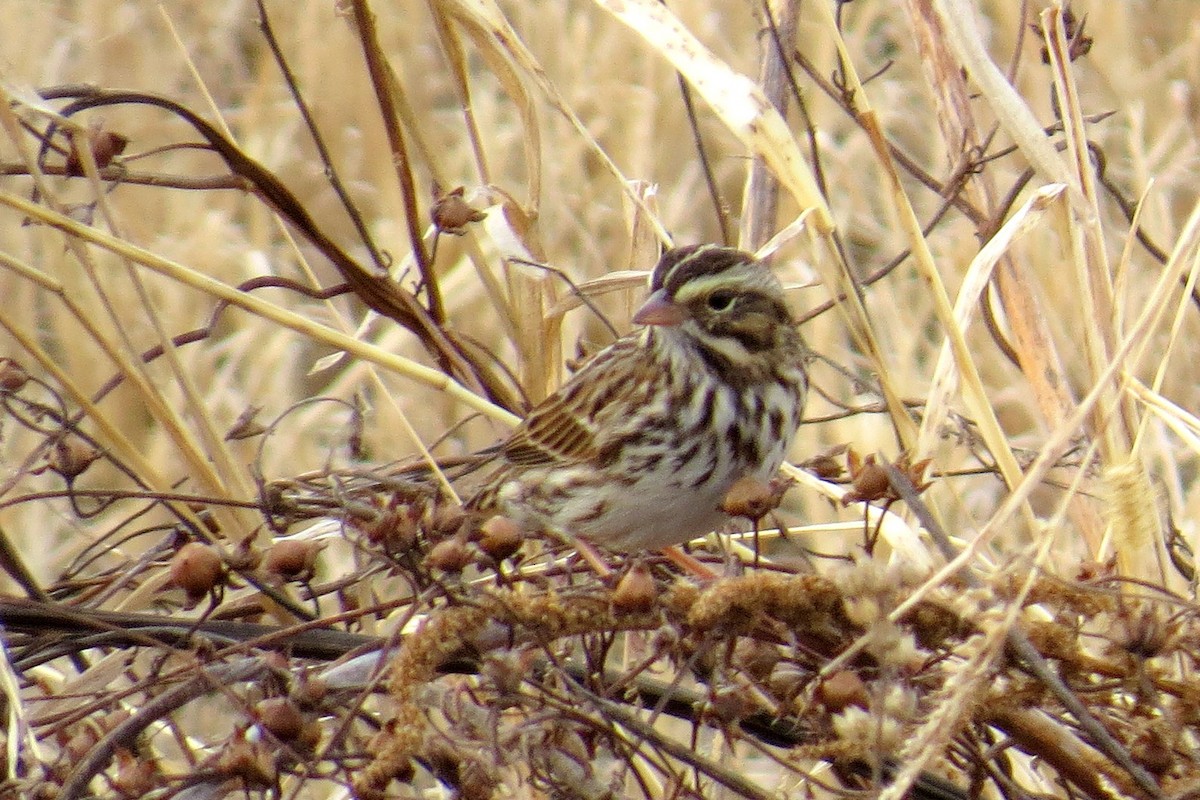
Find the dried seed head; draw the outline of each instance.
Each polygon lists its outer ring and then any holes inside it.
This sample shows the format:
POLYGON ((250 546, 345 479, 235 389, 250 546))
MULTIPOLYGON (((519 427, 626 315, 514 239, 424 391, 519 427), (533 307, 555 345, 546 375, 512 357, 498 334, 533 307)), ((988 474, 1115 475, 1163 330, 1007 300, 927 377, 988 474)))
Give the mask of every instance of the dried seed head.
POLYGON ((618 613, 647 613, 653 609, 658 598, 658 591, 649 567, 640 560, 634 562, 618 582, 612 594, 611 599, 613 610, 618 613))
POLYGON ((248 787, 269 788, 277 785, 278 775, 275 758, 262 742, 250 742, 240 736, 230 741, 215 760, 213 767, 219 774, 230 777, 240 778, 248 787))
POLYGON ((890 484, 886 471, 878 463, 874 454, 868 455, 864 460, 860 460, 856 452, 851 449, 846 454, 853 487, 842 499, 842 505, 849 505, 856 502, 872 502, 888 498, 890 494, 890 484))
POLYGON ((425 561, 428 567, 450 573, 459 573, 474 561, 470 546, 460 537, 454 536, 436 544, 427 555, 425 561))
POLYGON ((355 517, 352 521, 353 526, 362 531, 370 543, 383 546, 389 553, 402 554, 412 549, 418 541, 419 529, 415 518, 408 506, 401 505, 396 508, 383 509, 374 516, 369 518, 355 517))
POLYGON ((267 551, 264 566, 266 572, 278 576, 286 581, 298 580, 305 581, 310 580, 314 574, 316 558, 325 545, 321 541, 293 540, 276 541, 267 551))
MULTIPOLYGON (((436 198, 431 213, 433 223, 438 230, 444 233, 462 236, 466 231, 466 226, 470 223, 483 221, 487 214, 470 206, 464 199, 465 187, 460 186, 436 198)), ((434 191, 436 195, 440 187, 435 186, 434 191)))
POLYGON ((121 748, 116 751, 117 771, 112 781, 112 785, 123 797, 140 798, 158 787, 159 770, 155 760, 138 757, 128 750, 121 748))
POLYGON ((865 709, 869 708, 870 700, 866 685, 856 673, 846 670, 836 671, 816 687, 816 700, 832 713, 836 714, 853 705, 865 709))
POLYGON ((507 517, 500 515, 495 515, 485 521, 480 528, 478 544, 481 550, 496 561, 501 561, 514 555, 520 548, 524 540, 523 531, 514 521, 507 517))
POLYGON ((9 392, 16 392, 23 388, 29 379, 29 375, 20 364, 11 358, 3 357, 0 361, 0 391, 9 392))
POLYGON ((798 464, 798 466, 823 480, 834 480, 841 477, 845 473, 845 469, 837 459, 849 450, 848 444, 839 444, 821 452, 798 464))
POLYGON ((256 705, 254 710, 255 716, 262 728, 281 741, 289 742, 297 738, 301 733, 305 723, 304 717, 294 702, 290 698, 275 697, 263 700, 256 705))
POLYGON ((79 142, 85 142, 98 168, 103 169, 125 150, 128 143, 128 138, 95 124, 84 135, 72 137, 70 147, 64 167, 66 174, 73 176, 80 176, 84 174, 83 159, 79 150, 79 142))
POLYGON ((467 517, 466 512, 457 504, 444 503, 436 506, 431 515, 429 526, 432 532, 444 536, 451 536, 459 531, 467 517))
POLYGON ((46 464, 49 469, 59 474, 65 479, 70 481, 82 474, 90 465, 100 457, 100 452, 82 439, 76 436, 68 435, 58 440, 48 455, 46 464))
POLYGON ((257 569, 262 560, 262 553, 254 544, 254 534, 249 534, 239 542, 226 557, 226 565, 231 569, 237 571, 251 571, 257 569))
POLYGON ((783 495, 790 484, 786 481, 764 481, 754 476, 747 476, 736 481, 726 494, 720 507, 721 511, 733 517, 745 517, 756 523, 780 505, 783 495))
POLYGON ((183 590, 191 603, 197 602, 214 589, 222 582, 224 575, 224 565, 218 552, 212 546, 199 542, 190 542, 179 549, 171 560, 170 567, 170 580, 173 585, 183 590))

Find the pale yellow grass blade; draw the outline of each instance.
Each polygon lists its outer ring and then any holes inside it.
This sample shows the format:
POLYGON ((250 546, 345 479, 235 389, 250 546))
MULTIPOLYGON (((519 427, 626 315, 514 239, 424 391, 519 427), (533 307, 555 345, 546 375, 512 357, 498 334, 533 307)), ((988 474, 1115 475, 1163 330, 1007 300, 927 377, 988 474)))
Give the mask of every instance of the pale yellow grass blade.
MULTIPOLYGON (((962 377, 958 370, 961 362, 954 354, 952 341, 962 341, 979 311, 981 297, 992 279, 995 266, 1013 244, 1042 223, 1043 217, 1064 193, 1064 184, 1053 184, 1039 189, 1014 213, 1000 230, 980 249, 964 275, 953 310, 956 335, 948 335, 941 349, 928 392, 917 451, 922 454, 932 454, 940 439, 942 426, 950 409, 950 401, 959 391, 959 383, 962 377)), ((992 414, 983 386, 977 383, 975 391, 967 391, 965 397, 973 415, 979 420, 992 414), (982 401, 988 408, 980 407, 982 401)), ((989 446, 1010 449, 1002 434, 996 431, 999 438, 988 439, 989 446)))
POLYGON ((314 322, 294 312, 264 301, 155 254, 30 202, 20 196, 4 193, 0 195, 0 203, 78 238, 100 246, 161 274, 298 332, 372 362, 445 393, 476 411, 499 422, 515 425, 519 418, 459 385, 439 371, 386 351, 314 322))

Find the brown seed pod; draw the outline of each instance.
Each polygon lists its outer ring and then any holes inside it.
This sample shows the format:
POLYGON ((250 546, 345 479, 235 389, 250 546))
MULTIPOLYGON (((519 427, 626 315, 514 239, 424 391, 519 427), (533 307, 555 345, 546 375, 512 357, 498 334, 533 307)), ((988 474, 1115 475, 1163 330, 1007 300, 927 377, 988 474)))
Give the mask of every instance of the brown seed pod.
POLYGON ((878 464, 874 453, 862 460, 852 448, 847 454, 847 460, 853 487, 842 499, 842 505, 849 505, 856 502, 871 502, 885 499, 890 496, 890 485, 886 471, 878 464))
POLYGON ((407 552, 417 543, 419 531, 417 523, 408 506, 401 504, 398 508, 381 510, 376 516, 369 518, 357 518, 352 521, 353 526, 362 531, 370 543, 381 545, 391 553, 400 554, 407 552))
POLYGON ((107 166, 118 156, 123 153, 128 143, 127 137, 112 131, 106 130, 99 126, 92 126, 83 137, 73 137, 64 167, 66 174, 79 177, 84 174, 82 157, 79 151, 79 141, 85 142, 98 168, 102 169, 107 166))
POLYGON ((450 573, 458 573, 471 564, 474 559, 471 549, 461 537, 456 536, 438 543, 429 552, 425 560, 428 567, 450 573))
POLYGON ((611 599, 613 610, 618 613, 646 613, 653 609, 658 597, 658 591, 649 567, 643 561, 635 561, 621 578, 613 591, 611 599))
POLYGON ((765 481, 753 476, 747 476, 736 481, 726 494, 720 507, 722 511, 733 517, 743 517, 755 522, 759 521, 769 513, 779 507, 785 492, 791 486, 791 481, 777 480, 765 481))
POLYGON ((296 580, 306 581, 313 577, 317 556, 325 546, 322 541, 284 540, 275 543, 268 549, 264 564, 265 571, 287 581, 296 580))
MULTIPOLYGON (((431 219, 440 232, 460 236, 466 233, 466 226, 470 223, 479 222, 486 218, 486 214, 470 206, 464 199, 465 187, 460 186, 436 198, 431 213, 431 219)), ((440 187, 435 186, 434 190, 436 195, 440 187)))
POLYGON ((212 546, 198 542, 190 542, 180 548, 172 559, 170 565, 170 580, 173 585, 183 590, 187 595, 190 602, 197 602, 214 589, 224 580, 224 565, 218 552, 212 546))
POLYGON ((291 699, 282 697, 275 697, 262 700, 255 707, 254 712, 258 722, 264 730, 282 741, 286 742, 294 740, 301 734, 305 723, 304 717, 296 705, 291 699))
POLYGON ((479 547, 486 554, 497 561, 501 561, 514 555, 520 548, 524 540, 523 530, 511 519, 502 515, 495 515, 484 522, 480 529, 479 547))
POLYGON ((11 358, 3 357, 0 361, 0 391, 9 392, 16 392, 23 388, 29 379, 29 375, 20 364, 11 358))
POLYGON ((866 686, 860 677, 851 671, 841 670, 834 673, 818 685, 815 698, 821 703, 832 713, 838 713, 852 705, 869 710, 870 700, 866 686))
POLYGON ((254 546, 254 535, 250 534, 240 541, 226 556, 226 563, 229 568, 235 571, 252 571, 258 568, 262 561, 262 553, 260 549, 254 546))
POLYGON ((58 441, 48 455, 46 463, 47 467, 69 481, 79 476, 95 461, 100 457, 100 452, 82 439, 76 436, 65 436, 58 441))
POLYGON ((849 449, 847 444, 838 444, 797 464, 803 469, 824 480, 834 480, 841 477, 845 473, 845 469, 838 459, 849 449))
POLYGON ((112 782, 113 787, 124 797, 139 798, 159 787, 159 768, 153 759, 139 757, 124 748, 116 750, 117 770, 112 782))
POLYGON ((445 536, 451 535, 459 531, 467 516, 461 506, 453 504, 444 504, 436 506, 431 516, 430 525, 432 532, 445 536))
POLYGON ((248 742, 244 737, 240 736, 229 741, 213 763, 214 770, 224 776, 240 778, 248 787, 269 788, 278 784, 278 772, 275 758, 262 742, 248 742))

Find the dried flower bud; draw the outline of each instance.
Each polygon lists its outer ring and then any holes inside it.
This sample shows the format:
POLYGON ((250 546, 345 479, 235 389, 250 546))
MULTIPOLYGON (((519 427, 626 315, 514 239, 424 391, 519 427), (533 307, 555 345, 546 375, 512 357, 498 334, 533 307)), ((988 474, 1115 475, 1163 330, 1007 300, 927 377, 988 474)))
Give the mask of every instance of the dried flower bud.
POLYGON ((290 698, 276 697, 264 699, 255 706, 254 712, 258 722, 264 730, 280 740, 286 742, 291 741, 299 736, 305 723, 304 717, 294 702, 290 698))
POLYGON ((23 388, 29 379, 29 375, 20 364, 11 358, 3 357, 0 361, 0 391, 9 392, 16 392, 23 388))
POLYGON ((197 602, 214 589, 222 582, 224 575, 224 566, 220 556, 213 546, 198 542, 190 542, 180 548, 172 559, 170 565, 170 579, 172 584, 185 592, 192 603, 197 602))
POLYGON ((438 543, 429 552, 425 560, 429 567, 450 573, 459 573, 474 561, 470 547, 461 537, 455 536, 438 543))
POLYGON ((270 788, 277 785, 278 776, 275 759, 270 751, 260 742, 250 742, 240 736, 227 742, 225 747, 215 760, 213 767, 215 771, 224 776, 240 778, 248 788, 270 788))
POLYGON ((267 551, 264 566, 266 572, 278 576, 287 581, 296 580, 306 581, 311 579, 314 573, 316 558, 325 545, 318 541, 290 539, 276 542, 267 551))
POLYGON ((159 770, 156 762, 152 759, 138 757, 128 750, 121 748, 116 751, 117 770, 111 784, 123 797, 140 798, 158 787, 159 770))
POLYGON ((841 477, 845 473, 845 469, 837 459, 849 450, 848 444, 839 444, 813 456, 798 464, 798 466, 823 480, 834 480, 841 477))
POLYGON ((453 535, 459 531, 467 517, 466 513, 460 506, 453 504, 441 504, 434 509, 430 523, 431 532, 445 536, 453 535))
POLYGON ((250 406, 240 414, 224 437, 226 441, 233 441, 256 437, 266 432, 265 426, 258 422, 256 418, 262 408, 261 406, 250 406))
POLYGON ((58 440, 46 458, 48 468, 70 481, 82 474, 90 465, 100 457, 100 452, 82 439, 76 436, 68 435, 58 440))
POLYGON ((417 543, 419 530, 417 523, 407 506, 402 505, 397 508, 381 510, 377 515, 371 518, 354 518, 351 523, 365 534, 368 541, 374 544, 381 545, 391 553, 400 554, 407 552, 417 543))
POLYGON ((720 510, 733 517, 744 517, 756 523, 779 506, 785 492, 792 482, 778 480, 764 481, 754 476, 746 476, 735 482, 723 499, 720 510))
POLYGON ((866 686, 858 675, 850 671, 841 670, 832 674, 817 686, 816 699, 828 709, 830 713, 839 713, 851 705, 865 709, 869 709, 870 701, 866 686))
MULTIPOLYGON (((486 218, 487 214, 471 207, 464 199, 465 188, 460 186, 436 198, 431 214, 433 223, 440 232, 456 235, 465 235, 467 224, 475 222, 479 222, 486 218)), ((434 186, 436 192, 439 187, 434 186)))
POLYGON ((257 569, 262 560, 262 553, 254 544, 254 536, 252 534, 242 538, 227 556, 226 563, 229 568, 238 571, 251 571, 257 569))
POLYGON ((520 548, 524 540, 523 531, 514 521, 507 517, 500 515, 495 515, 484 522, 480 529, 479 547, 486 554, 497 561, 501 561, 515 554, 520 548))
POLYGON ((128 143, 128 138, 98 126, 92 126, 85 135, 72 137, 70 147, 64 167, 66 174, 72 176, 80 176, 84 174, 82 157, 79 151, 79 142, 85 142, 98 168, 102 169, 107 166, 124 151, 128 143))
POLYGON ((652 610, 658 597, 658 591, 649 567, 643 561, 635 561, 621 578, 613 591, 611 600, 613 609, 616 613, 645 613, 652 610))
POLYGON ((860 460, 856 452, 849 449, 847 457, 849 470, 854 487, 842 498, 842 505, 849 505, 856 502, 872 502, 889 497, 890 485, 886 471, 878 463, 874 454, 868 455, 865 460, 860 460))

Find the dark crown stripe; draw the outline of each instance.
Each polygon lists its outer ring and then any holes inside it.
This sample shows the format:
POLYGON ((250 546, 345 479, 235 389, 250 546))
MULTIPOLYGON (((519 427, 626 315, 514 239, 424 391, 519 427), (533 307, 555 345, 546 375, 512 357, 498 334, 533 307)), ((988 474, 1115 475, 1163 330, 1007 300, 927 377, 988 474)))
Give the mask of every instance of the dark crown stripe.
POLYGON ((666 287, 669 295, 674 295, 683 284, 698 277, 718 274, 736 265, 753 262, 754 258, 750 254, 734 249, 713 244, 701 244, 675 248, 664 253, 654 270, 651 283, 651 290, 655 291, 666 287))

